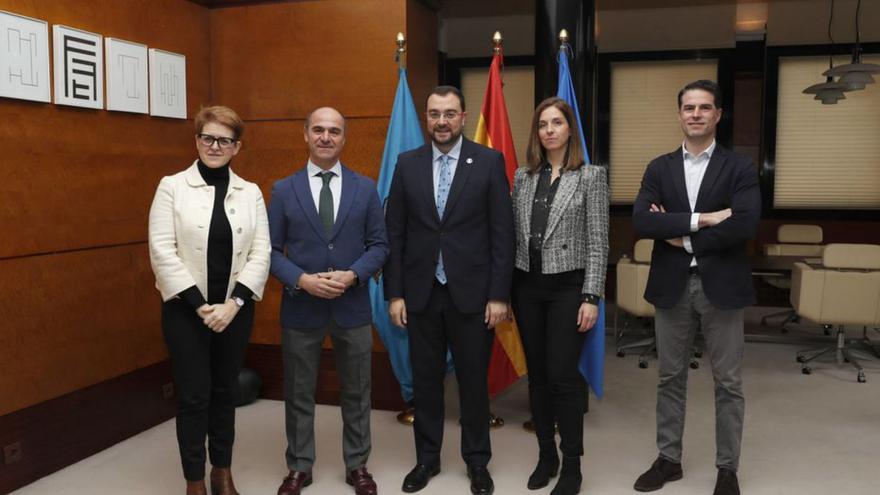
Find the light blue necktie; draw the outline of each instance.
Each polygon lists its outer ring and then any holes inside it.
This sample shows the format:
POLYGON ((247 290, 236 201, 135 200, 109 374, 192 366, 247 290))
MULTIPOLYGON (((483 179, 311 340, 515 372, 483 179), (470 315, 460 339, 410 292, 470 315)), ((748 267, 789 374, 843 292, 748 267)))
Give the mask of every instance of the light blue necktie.
MULTIPOLYGON (((444 154, 439 157, 440 164, 437 190, 436 197, 436 205, 439 218, 442 220, 444 214, 452 179, 451 170, 449 164, 450 157, 444 154)), ((442 252, 440 252, 435 271, 435 278, 442 284, 447 284, 447 279, 443 263, 442 252)))

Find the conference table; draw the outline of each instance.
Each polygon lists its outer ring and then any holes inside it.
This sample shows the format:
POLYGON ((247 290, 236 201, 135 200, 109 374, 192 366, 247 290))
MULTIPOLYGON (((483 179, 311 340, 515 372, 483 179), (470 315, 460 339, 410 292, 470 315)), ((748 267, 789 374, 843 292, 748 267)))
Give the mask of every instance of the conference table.
POLYGON ((753 276, 770 277, 784 277, 789 276, 793 269, 795 263, 799 262, 803 262, 809 265, 821 265, 821 258, 816 257, 794 256, 779 256, 753 255, 748 258, 753 276))

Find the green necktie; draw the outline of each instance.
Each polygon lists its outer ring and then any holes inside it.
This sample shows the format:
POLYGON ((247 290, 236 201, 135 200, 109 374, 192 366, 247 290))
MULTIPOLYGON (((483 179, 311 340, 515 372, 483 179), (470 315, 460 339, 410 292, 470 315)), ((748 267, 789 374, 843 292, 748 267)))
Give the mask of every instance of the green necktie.
POLYGON ((331 235, 334 223, 333 200, 333 196, 329 185, 330 181, 335 175, 335 173, 330 171, 319 174, 323 182, 319 198, 319 215, 325 228, 325 232, 328 237, 331 235))

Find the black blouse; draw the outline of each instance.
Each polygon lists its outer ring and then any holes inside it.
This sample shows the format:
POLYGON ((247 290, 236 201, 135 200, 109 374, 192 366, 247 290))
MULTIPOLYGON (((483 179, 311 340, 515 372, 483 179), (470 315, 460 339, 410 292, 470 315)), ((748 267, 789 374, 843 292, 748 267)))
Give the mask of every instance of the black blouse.
POLYGON ((561 175, 551 182, 552 169, 549 164, 545 164, 540 170, 531 212, 531 224, 529 240, 530 273, 542 273, 542 255, 543 237, 546 230, 553 201, 560 182, 561 175))

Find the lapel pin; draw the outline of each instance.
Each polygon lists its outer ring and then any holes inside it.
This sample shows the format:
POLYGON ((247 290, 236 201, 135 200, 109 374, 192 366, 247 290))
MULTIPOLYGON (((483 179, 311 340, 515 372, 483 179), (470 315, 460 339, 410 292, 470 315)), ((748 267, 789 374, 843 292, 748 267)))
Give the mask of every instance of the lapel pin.
POLYGON ((469 165, 473 163, 473 159, 471 158, 467 158, 465 162, 469 165))

